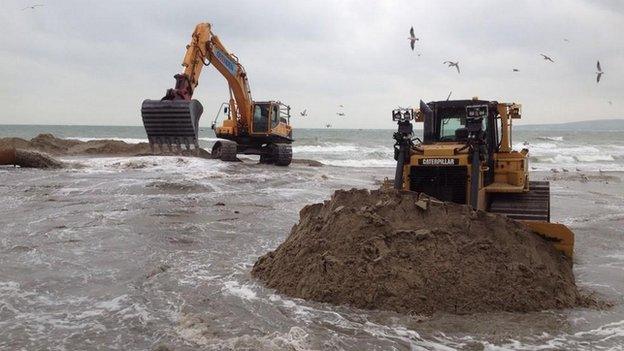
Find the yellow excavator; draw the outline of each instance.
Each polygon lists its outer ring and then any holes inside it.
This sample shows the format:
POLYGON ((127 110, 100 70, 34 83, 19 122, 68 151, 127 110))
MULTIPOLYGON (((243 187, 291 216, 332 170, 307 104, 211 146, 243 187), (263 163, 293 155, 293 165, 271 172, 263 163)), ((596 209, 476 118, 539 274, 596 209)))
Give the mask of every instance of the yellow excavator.
POLYGON ((166 144, 171 152, 175 146, 179 151, 184 143, 188 151, 193 146, 198 149, 199 120, 203 111, 201 103, 193 98, 193 93, 199 82, 199 78, 203 67, 212 65, 224 76, 228 83, 230 98, 223 111, 227 116, 220 126, 216 126, 221 107, 211 126, 219 140, 213 145, 211 157, 227 161, 237 161, 237 154, 249 154, 260 155, 260 162, 284 166, 290 165, 292 157, 292 129, 290 125, 290 107, 278 101, 269 101, 257 102, 252 99, 246 72, 236 56, 227 50, 217 36, 213 34, 209 23, 201 23, 196 26, 182 63, 183 73, 175 75, 175 87, 167 90, 166 95, 160 100, 144 100, 141 109, 142 119, 152 151, 157 144, 162 151, 166 144))
POLYGON ((437 101, 426 103, 420 101, 420 109, 400 108, 392 111, 393 120, 398 123, 398 131, 394 133, 394 155, 397 163, 394 188, 424 193, 440 200, 469 205, 476 209, 502 214, 522 222, 554 244, 555 248, 572 258, 575 235, 565 225, 550 222, 550 198, 549 183, 544 181, 529 181, 528 162, 528 149, 512 150, 512 120, 521 118, 521 108, 520 104, 481 100, 474 98, 470 100, 437 101), (415 138, 412 120, 423 123, 423 139, 415 138))

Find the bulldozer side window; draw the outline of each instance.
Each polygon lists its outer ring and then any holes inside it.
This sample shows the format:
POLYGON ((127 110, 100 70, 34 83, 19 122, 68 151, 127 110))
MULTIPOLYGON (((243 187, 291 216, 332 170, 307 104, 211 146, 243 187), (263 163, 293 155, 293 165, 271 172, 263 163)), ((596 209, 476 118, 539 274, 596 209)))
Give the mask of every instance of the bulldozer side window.
POLYGON ((268 130, 269 106, 265 105, 255 105, 254 111, 253 122, 253 132, 267 132, 268 130))

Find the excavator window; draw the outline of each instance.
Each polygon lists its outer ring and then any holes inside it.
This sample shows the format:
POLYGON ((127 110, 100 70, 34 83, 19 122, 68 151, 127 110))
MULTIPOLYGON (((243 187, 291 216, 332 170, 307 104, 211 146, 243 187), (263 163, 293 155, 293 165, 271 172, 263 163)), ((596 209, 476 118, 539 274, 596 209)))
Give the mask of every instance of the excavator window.
POLYGON ((500 116, 496 116, 498 117, 494 118, 494 126, 493 131, 495 135, 494 139, 495 143, 496 146, 494 151, 498 151, 500 149, 501 143, 500 133, 499 132, 501 127, 500 124, 500 116))
POLYGON ((280 120, 279 112, 279 108, 277 104, 273 104, 275 105, 272 105, 271 127, 274 128, 279 124, 279 118, 280 120))
POLYGON ((254 108, 253 125, 253 131, 257 133, 262 133, 268 131, 269 114, 269 104, 256 104, 254 108))

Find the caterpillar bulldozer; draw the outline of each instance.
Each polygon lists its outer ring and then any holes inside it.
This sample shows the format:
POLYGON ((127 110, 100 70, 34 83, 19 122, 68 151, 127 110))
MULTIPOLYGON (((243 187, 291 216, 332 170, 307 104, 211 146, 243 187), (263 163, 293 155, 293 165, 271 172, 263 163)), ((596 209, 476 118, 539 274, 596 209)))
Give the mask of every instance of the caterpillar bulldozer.
POLYGON ((502 103, 474 98, 470 100, 450 100, 425 103, 421 100, 419 109, 401 108, 392 111, 393 120, 398 123, 398 131, 394 133, 394 157, 397 162, 394 188, 424 193, 440 200, 469 205, 475 209, 498 213, 522 222, 535 232, 552 241, 555 247, 569 257, 573 256, 574 234, 565 225, 550 222, 550 198, 549 183, 544 181, 530 181, 528 169, 528 149, 512 150, 512 120, 521 118, 521 105, 513 103, 502 103), (414 138, 413 121, 423 123, 423 138, 414 138))
POLYGON ((175 75, 175 86, 167 91, 161 100, 144 100, 141 108, 142 120, 153 152, 155 144, 163 151, 166 144, 171 152, 174 147, 180 151, 183 143, 188 151, 193 146, 198 150, 199 121, 204 109, 201 103, 193 98, 203 66, 213 66, 222 74, 228 83, 230 98, 223 111, 227 116, 219 127, 217 122, 221 109, 211 126, 219 140, 212 147, 211 157, 227 161, 237 161, 237 154, 249 154, 260 155, 260 162, 284 166, 290 165, 292 157, 292 129, 290 125, 290 107, 278 101, 253 102, 246 72, 236 56, 228 51, 213 32, 209 23, 201 23, 196 26, 182 63, 183 72, 175 75))

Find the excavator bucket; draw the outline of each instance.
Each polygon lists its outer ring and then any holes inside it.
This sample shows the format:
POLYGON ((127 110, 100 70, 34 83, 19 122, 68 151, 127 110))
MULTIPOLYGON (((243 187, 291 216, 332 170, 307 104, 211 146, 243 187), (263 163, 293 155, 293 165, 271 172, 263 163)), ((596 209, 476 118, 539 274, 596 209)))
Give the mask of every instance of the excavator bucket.
POLYGON ((147 134, 150 145, 153 149, 155 144, 160 145, 161 151, 166 144, 171 152, 174 145, 179 150, 184 144, 188 151, 192 145, 199 150, 198 136, 199 128, 199 120, 204 109, 198 100, 145 100, 142 104, 141 111, 143 123, 147 134))

